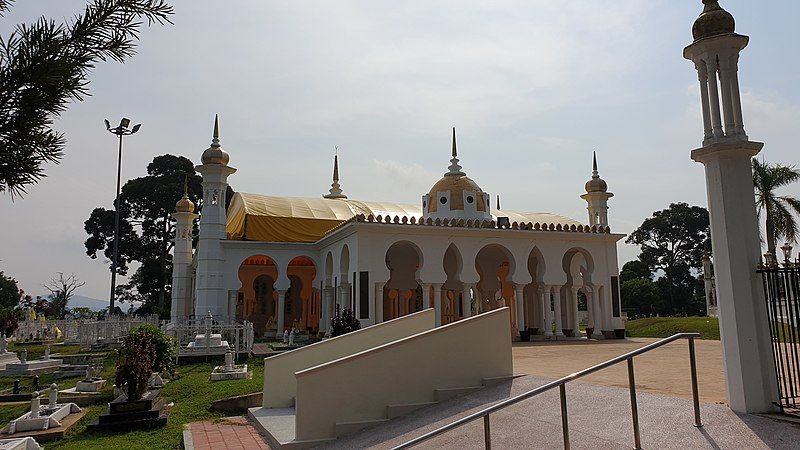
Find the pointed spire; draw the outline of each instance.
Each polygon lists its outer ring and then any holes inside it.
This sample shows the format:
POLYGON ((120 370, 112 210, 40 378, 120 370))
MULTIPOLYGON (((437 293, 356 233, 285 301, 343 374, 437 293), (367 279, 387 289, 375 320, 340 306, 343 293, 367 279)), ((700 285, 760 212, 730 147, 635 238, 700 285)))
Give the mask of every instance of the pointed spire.
POLYGON ((464 176, 465 174, 462 170, 462 166, 459 165, 459 160, 457 157, 457 153, 456 134, 455 127, 453 127, 452 133, 452 153, 451 164, 448 168, 449 171, 444 176, 464 176))
POLYGON ((597 163, 596 153, 597 152, 593 151, 593 162, 592 167, 593 167, 591 179, 585 184, 585 189, 587 193, 596 192, 607 192, 607 185, 605 181, 601 179, 599 175, 597 163))
POLYGON ((339 177, 338 154, 338 147, 339 146, 335 147, 335 152, 333 174, 333 182, 330 189, 328 194, 324 195, 323 198, 330 199, 347 199, 347 196, 343 194, 343 192, 339 183, 339 177))
POLYGON ((497 206, 496 208, 498 211, 501 210, 500 201, 500 196, 498 195, 497 194, 496 199, 497 206))
POLYGON ((592 178, 599 178, 599 174, 598 169, 596 155, 596 151, 593 151, 593 169, 592 178))
POLYGON ((219 140, 219 129, 218 114, 215 114, 214 128, 213 133, 213 139, 219 140))
POLYGON ((188 198, 188 175, 185 175, 184 180, 184 197, 187 198, 188 198))
POLYGON ((203 154, 201 160, 205 164, 216 164, 227 165, 229 161, 229 155, 221 148, 219 136, 219 124, 218 115, 215 113, 214 126, 211 145, 203 154))

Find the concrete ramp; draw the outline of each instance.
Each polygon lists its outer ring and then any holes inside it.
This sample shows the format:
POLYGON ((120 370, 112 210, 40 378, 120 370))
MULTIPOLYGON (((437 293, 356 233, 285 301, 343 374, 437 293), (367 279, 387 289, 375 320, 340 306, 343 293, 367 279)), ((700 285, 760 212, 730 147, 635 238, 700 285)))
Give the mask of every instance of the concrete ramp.
MULTIPOLYGON (((248 416, 255 425, 268 435, 270 444, 277 448, 306 448, 327 443, 344 436, 356 434, 365 429, 384 425, 397 418, 430 408, 438 403, 480 391, 483 386, 502 386, 512 375, 511 343, 507 331, 509 320, 509 308, 502 308, 393 341, 294 373, 296 392, 294 408, 250 408, 248 416)), ((265 405, 268 391, 276 391, 265 371, 265 405)))

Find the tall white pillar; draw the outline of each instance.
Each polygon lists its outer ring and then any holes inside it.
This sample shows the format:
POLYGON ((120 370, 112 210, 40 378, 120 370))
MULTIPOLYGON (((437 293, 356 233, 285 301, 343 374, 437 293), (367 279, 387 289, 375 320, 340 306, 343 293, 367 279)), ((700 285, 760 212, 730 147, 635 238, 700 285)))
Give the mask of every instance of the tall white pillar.
POLYGON ((283 334, 285 327, 285 302, 286 290, 278 290, 278 299, 277 304, 276 313, 277 337, 283 334))
POLYGON ((351 304, 350 288, 350 284, 345 282, 339 283, 339 290, 338 303, 340 306, 340 310, 342 311, 346 308, 350 308, 351 304))
POLYGON ((579 291, 579 287, 572 287, 572 296, 571 301, 573 324, 572 324, 574 336, 580 336, 579 305, 579 296, 578 298, 579 291))
POLYGON ((520 284, 515 284, 515 294, 516 316, 517 327, 520 332, 526 331, 525 315, 524 306, 524 285, 520 284))
POLYGON ((716 60, 712 61, 705 61, 707 71, 710 107, 711 111, 712 127, 713 137, 724 137, 724 132, 722 128, 722 121, 720 111, 720 102, 718 93, 717 74, 717 65, 716 60))
POLYGON ((320 331, 324 333, 328 331, 331 319, 331 311, 333 292, 333 287, 328 286, 323 289, 322 294, 322 304, 320 322, 320 331))
MULTIPOLYGON (((709 28, 704 20, 698 19, 693 28, 694 42, 684 49, 684 57, 695 62, 699 59, 720 61, 723 72, 723 97, 727 96, 735 131, 742 129, 741 133, 731 133, 725 138, 703 143, 703 147, 693 150, 690 157, 695 161, 704 164, 710 221, 721 340, 723 349, 728 402, 733 411, 745 413, 774 412, 773 401, 777 400, 777 386, 768 318, 761 277, 756 271, 760 256, 760 241, 753 186, 751 161, 763 147, 762 143, 749 141, 743 132, 744 126, 741 117, 737 69, 739 52, 747 46, 750 37, 735 33, 735 20, 726 21, 724 30, 716 28, 722 21, 709 28)), ((717 3, 707 3, 704 12, 712 12, 720 16, 725 14, 717 3)))
POLYGON ((466 318, 470 317, 472 313, 472 304, 473 288, 473 284, 469 283, 464 283, 463 286, 464 292, 462 298, 462 303, 463 317, 466 318))
POLYGON ((705 62, 701 60, 696 63, 696 67, 698 74, 698 78, 700 85, 702 113, 704 128, 704 139, 708 139, 713 137, 713 133, 711 119, 709 104, 708 72, 705 62))
POLYGON ((442 310, 441 306, 442 290, 442 284, 438 283, 433 284, 434 290, 434 299, 435 321, 435 327, 441 326, 441 316, 442 310))
POLYGON ((541 324, 542 334, 546 336, 552 336, 552 316, 550 310, 550 287, 546 285, 540 285, 538 292, 540 297, 541 317, 541 324))
POLYGON ((603 336, 601 329, 604 325, 603 316, 603 312, 600 307, 599 292, 600 291, 599 286, 593 286, 592 291, 592 314, 594 317, 594 329, 592 337, 599 338, 603 336))
POLYGON ((555 336, 563 336, 562 310, 561 299, 560 286, 554 286, 553 289, 554 313, 555 315, 555 336))

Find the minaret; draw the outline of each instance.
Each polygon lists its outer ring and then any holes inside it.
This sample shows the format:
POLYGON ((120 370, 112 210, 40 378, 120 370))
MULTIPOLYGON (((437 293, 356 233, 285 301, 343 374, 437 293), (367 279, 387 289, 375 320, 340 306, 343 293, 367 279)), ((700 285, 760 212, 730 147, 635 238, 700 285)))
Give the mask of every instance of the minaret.
POLYGON ((218 320, 228 320, 228 301, 223 278, 224 252, 220 241, 226 240, 226 202, 227 178, 237 170, 228 166, 229 156, 222 148, 219 142, 219 128, 218 117, 215 115, 214 130, 211 146, 202 153, 202 165, 194 167, 203 177, 203 202, 199 225, 199 238, 197 250, 197 265, 195 317, 205 317, 209 312, 218 320))
POLYGON ((324 195, 323 198, 330 199, 347 199, 347 195, 344 195, 339 183, 339 177, 338 154, 338 147, 336 153, 335 153, 333 173, 333 182, 330 189, 328 194, 324 195))
POLYGON ((589 216, 589 226, 608 227, 608 201, 614 194, 607 191, 607 184, 604 180, 600 178, 597 165, 596 152, 593 152, 593 166, 592 177, 585 185, 586 193, 580 196, 587 202, 587 208, 589 216))
POLYGON ((171 215, 175 221, 175 232, 173 258, 172 288, 171 295, 171 322, 176 323, 185 321, 193 312, 190 269, 192 261, 192 232, 194 220, 200 215, 195 214, 195 206, 188 196, 188 185, 186 180, 184 186, 184 195, 176 204, 175 208, 176 212, 171 215))
POLYGON ((729 404, 732 410, 743 413, 761 413, 775 410, 772 401, 777 398, 777 390, 766 306, 761 277, 755 270, 759 262, 760 243, 752 180, 751 159, 763 148, 763 143, 749 141, 744 129, 738 77, 739 52, 748 45, 749 37, 735 33, 735 21, 732 15, 720 7, 718 0, 703 0, 704 8, 692 27, 694 42, 684 49, 684 57, 694 63, 699 78, 703 121, 703 147, 691 151, 691 159, 705 165, 706 182, 714 259, 714 271, 729 404))

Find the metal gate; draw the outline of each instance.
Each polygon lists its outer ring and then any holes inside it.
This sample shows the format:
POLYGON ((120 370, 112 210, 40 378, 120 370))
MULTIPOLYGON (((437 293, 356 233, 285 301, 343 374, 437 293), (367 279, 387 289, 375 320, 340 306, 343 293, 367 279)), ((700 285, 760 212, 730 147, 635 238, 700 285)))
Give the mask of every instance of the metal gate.
POLYGON ((758 272, 762 274, 767 305, 779 393, 779 405, 782 413, 800 414, 800 275, 800 262, 790 262, 788 258, 781 264, 775 262, 774 258, 765 265, 759 266, 758 272))

